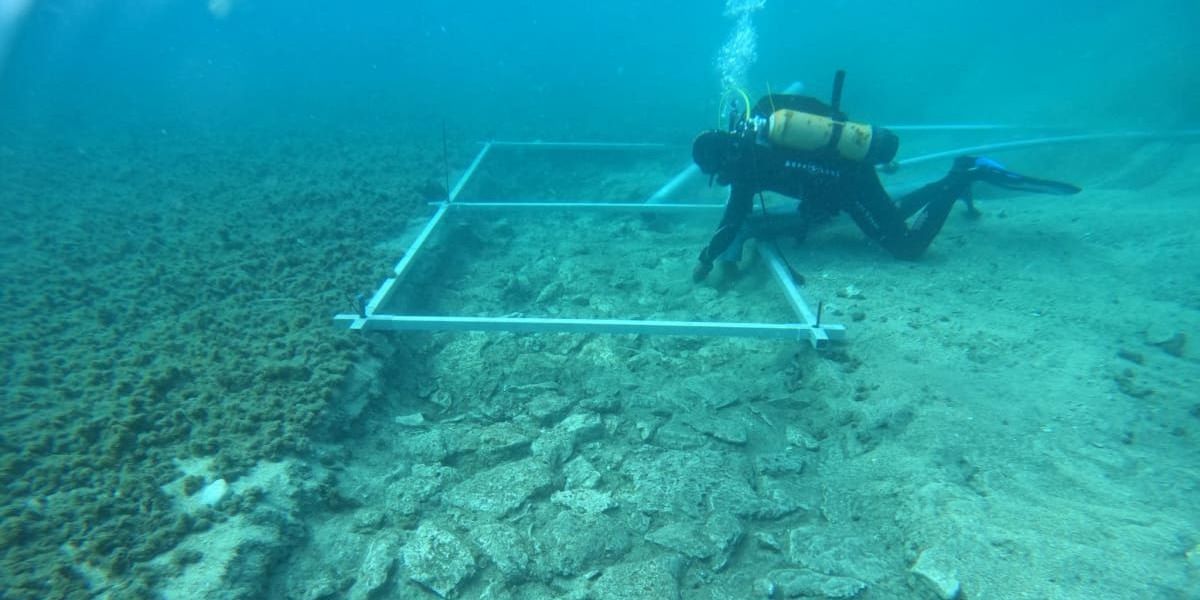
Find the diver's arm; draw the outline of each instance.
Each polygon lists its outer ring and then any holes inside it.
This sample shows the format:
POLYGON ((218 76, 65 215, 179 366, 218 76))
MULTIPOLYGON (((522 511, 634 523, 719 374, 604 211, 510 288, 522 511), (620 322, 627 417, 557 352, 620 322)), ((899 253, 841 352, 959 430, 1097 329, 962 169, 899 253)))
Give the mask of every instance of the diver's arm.
POLYGON ((700 263, 696 268, 693 274, 696 280, 702 280, 712 268, 712 264, 716 257, 726 250, 734 240, 753 206, 754 191, 752 186, 742 183, 733 183, 723 216, 716 232, 708 244, 701 252, 698 258, 700 263))

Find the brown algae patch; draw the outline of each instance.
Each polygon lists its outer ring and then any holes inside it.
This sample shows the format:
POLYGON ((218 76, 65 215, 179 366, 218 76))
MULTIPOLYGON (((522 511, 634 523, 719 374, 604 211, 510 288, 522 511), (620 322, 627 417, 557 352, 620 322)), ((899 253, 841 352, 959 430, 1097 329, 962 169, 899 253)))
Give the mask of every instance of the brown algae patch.
POLYGON ((246 147, 246 140, 196 141, 148 153, 113 142, 98 143, 86 154, 48 147, 29 148, 6 163, 6 182, 0 188, 0 222, 6 223, 1 252, 6 335, 0 338, 6 418, 0 433, 0 573, 0 595, 9 598, 84 598, 105 589, 124 598, 146 597, 166 573, 148 564, 197 529, 197 518, 181 512, 161 487, 181 477, 175 459, 210 456, 212 472, 232 482, 258 461, 304 451, 313 428, 349 368, 362 339, 332 328, 328 316, 349 306, 347 293, 370 289, 391 259, 374 249, 374 241, 392 236, 395 219, 424 204, 412 190, 422 182, 375 167, 386 152, 394 162, 396 148, 359 151, 358 146, 322 147, 320 142, 278 141, 271 147, 246 147))

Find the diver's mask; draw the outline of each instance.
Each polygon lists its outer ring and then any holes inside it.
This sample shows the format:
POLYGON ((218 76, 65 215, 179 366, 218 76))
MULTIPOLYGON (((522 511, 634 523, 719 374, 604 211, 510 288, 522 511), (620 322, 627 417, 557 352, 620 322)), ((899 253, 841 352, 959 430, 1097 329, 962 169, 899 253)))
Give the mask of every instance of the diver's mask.
POLYGON ((719 185, 728 185, 731 167, 752 151, 751 147, 760 137, 758 127, 742 125, 730 131, 711 130, 701 133, 693 142, 693 160, 703 173, 710 176, 710 186, 714 178, 719 185))

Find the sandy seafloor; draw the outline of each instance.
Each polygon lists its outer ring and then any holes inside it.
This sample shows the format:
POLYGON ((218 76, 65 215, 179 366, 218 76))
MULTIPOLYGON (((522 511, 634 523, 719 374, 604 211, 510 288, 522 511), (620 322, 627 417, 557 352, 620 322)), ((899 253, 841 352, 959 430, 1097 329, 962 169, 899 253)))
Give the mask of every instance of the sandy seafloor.
MULTIPOLYGON (((411 145, 369 137, 171 137, 6 140, 1 149, 0 244, 4 325, 0 597, 7 598, 561 598, 938 598, 1076 598, 1192 598, 1200 596, 1200 366, 1194 340, 1200 321, 1200 147, 1184 144, 1111 142, 1013 153, 1012 166, 1080 183, 1086 192, 1071 198, 980 193, 983 218, 968 221, 959 208, 921 262, 896 262, 844 220, 781 248, 808 282, 804 292, 848 328, 848 342, 824 353, 794 342, 664 337, 456 333, 356 334, 333 328, 331 318, 388 274, 441 182, 440 141, 411 145)), ((733 281, 691 284, 691 264, 718 217, 512 211, 452 219, 414 271, 397 309, 443 314, 788 321, 788 309, 760 261, 733 281)), ((468 192, 480 197, 643 199, 687 161, 686 147, 662 157, 623 163, 593 157, 601 176, 532 160, 497 161, 468 192)), ((461 171, 477 148, 463 143, 450 156, 461 171)))

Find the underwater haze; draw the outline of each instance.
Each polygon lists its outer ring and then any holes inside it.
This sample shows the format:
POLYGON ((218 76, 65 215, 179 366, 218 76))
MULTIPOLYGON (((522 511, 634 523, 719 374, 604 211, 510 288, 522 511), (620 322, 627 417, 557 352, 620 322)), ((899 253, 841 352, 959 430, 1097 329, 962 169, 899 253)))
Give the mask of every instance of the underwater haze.
MULTIPOLYGON (((1027 599, 1200 597, 1200 232, 1200 3, 1188 1, 810 2, 787 0, 285 2, 276 0, 0 0, 0 576, 0 599, 685 598, 1027 599), (787 90, 830 102, 838 70, 847 73, 840 107, 856 122, 892 127, 902 138, 896 164, 879 172, 888 190, 911 189, 944 176, 958 154, 985 154, 1016 170, 1083 188, 1069 197, 978 185, 973 213, 956 208, 921 259, 899 262, 840 215, 801 235, 749 242, 741 262, 694 282, 695 259, 717 228, 729 190, 692 167, 696 134, 728 125, 730 102, 787 90), (839 340, 809 344, 814 324, 786 293, 794 285, 839 340), (415 318, 442 326, 420 331, 371 331, 366 316, 415 318), (464 322, 531 318, 543 324, 514 331, 461 331, 464 322), (785 331, 791 339, 730 336, 731 331, 785 331), (663 322, 675 335, 650 335, 663 322)), ((766 193, 754 204, 794 207, 793 199, 766 193)))
MULTIPOLYGON (((521 128, 546 138, 574 131, 617 138, 693 128, 721 92, 715 57, 734 23, 719 2, 603 3, 589 6, 547 2, 479 3, 301 3, 224 0, 185 2, 34 2, 14 0, 1 85, 5 123, 18 128, 32 124, 71 132, 97 127, 314 127, 420 130, 420 124, 445 119, 477 138, 521 128)), ((1109 3, 1016 1, 968 9, 956 2, 918 2, 910 6, 868 2, 813 5, 797 2, 768 2, 753 16, 759 42, 756 56, 745 56, 745 86, 754 94, 802 80, 813 93, 826 93, 836 68, 851 73, 847 104, 877 121, 989 120, 1009 123, 1173 127, 1196 122, 1196 107, 1185 100, 1200 91, 1194 28, 1200 21, 1200 8, 1188 2, 1109 3)))

